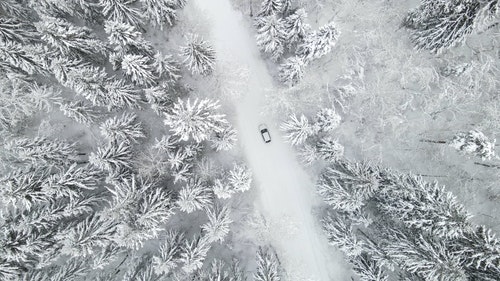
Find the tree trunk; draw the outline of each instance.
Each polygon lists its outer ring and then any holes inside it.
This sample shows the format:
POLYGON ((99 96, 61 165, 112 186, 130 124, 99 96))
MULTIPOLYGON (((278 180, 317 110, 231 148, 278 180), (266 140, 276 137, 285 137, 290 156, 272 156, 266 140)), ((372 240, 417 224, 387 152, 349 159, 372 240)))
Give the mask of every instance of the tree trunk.
POLYGON ((439 144, 446 144, 447 142, 448 141, 438 140, 434 140, 424 139, 420 139, 420 142, 434 143, 439 144))

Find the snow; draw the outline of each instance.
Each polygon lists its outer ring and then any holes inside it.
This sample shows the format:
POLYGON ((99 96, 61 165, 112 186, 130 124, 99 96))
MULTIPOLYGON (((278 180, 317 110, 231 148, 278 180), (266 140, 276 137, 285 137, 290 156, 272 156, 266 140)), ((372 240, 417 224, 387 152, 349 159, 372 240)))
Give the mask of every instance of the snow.
POLYGON ((276 248, 278 255, 287 274, 286 280, 320 281, 347 280, 349 273, 341 255, 328 245, 319 223, 312 213, 313 207, 321 201, 316 195, 313 181, 300 166, 289 144, 285 143, 274 123, 263 111, 264 92, 274 89, 272 80, 260 55, 250 28, 240 13, 233 10, 228 0, 195 0, 196 5, 208 19, 210 23, 211 36, 210 40, 216 50, 218 61, 230 60, 232 65, 247 68, 249 72, 248 87, 240 100, 235 101, 239 139, 248 163, 253 172, 260 195, 256 205, 270 224, 270 243, 276 248), (257 127, 262 123, 267 123, 273 142, 266 144, 262 140, 257 127))

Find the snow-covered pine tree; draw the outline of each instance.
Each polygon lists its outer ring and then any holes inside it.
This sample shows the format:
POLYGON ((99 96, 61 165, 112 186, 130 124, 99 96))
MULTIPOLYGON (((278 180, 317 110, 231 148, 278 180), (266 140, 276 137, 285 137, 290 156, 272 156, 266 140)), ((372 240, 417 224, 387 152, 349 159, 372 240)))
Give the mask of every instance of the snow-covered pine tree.
POLYGON ((468 155, 480 157, 482 160, 486 160, 490 159, 495 156, 495 144, 496 140, 491 141, 481 132, 477 130, 472 130, 466 133, 458 133, 452 140, 449 144, 451 146, 462 153, 468 155))
POLYGON ((330 162, 334 162, 341 158, 343 155, 344 151, 344 147, 336 140, 330 137, 326 137, 319 140, 316 146, 316 149, 319 157, 324 160, 330 162))
POLYGON ((18 273, 22 271, 20 267, 17 266, 13 263, 6 260, 2 258, 0 258, 0 278, 3 280, 9 281, 13 281, 17 279, 18 277, 18 273))
POLYGON ((81 95, 90 101, 91 101, 94 106, 105 106, 109 105, 109 97, 106 91, 105 87, 107 80, 107 74, 104 69, 93 66, 89 63, 83 63, 77 60, 70 60, 61 57, 51 60, 51 69, 59 83, 66 87, 73 89, 76 93, 81 95))
POLYGON ((258 15, 260 17, 264 17, 269 16, 274 14, 275 15, 281 14, 284 10, 285 6, 284 8, 285 1, 287 5, 290 1, 286 0, 263 0, 261 3, 261 7, 259 12, 258 15))
POLYGON ((69 56, 73 58, 92 58, 97 59, 96 55, 100 54, 105 55, 107 51, 104 43, 95 36, 89 28, 77 26, 61 18, 57 18, 48 16, 43 16, 41 21, 37 22, 34 24, 37 30, 41 35, 41 39, 60 52, 63 56, 69 56))
POLYGON ((307 19, 307 14, 305 10, 301 8, 296 10, 291 14, 284 19, 284 32, 286 35, 286 42, 290 49, 294 45, 302 42, 307 35, 311 30, 310 25, 306 23, 307 19))
POLYGON ((2 17, 0 20, 0 41, 7 42, 14 42, 24 44, 28 44, 37 42, 39 37, 34 26, 30 23, 26 21, 23 21, 17 18, 2 17))
POLYGON ((52 104, 56 103, 60 100, 59 96, 59 92, 50 87, 44 85, 40 85, 33 81, 27 82, 14 78, 10 79, 4 78, 0 78, 0 128, 11 131, 19 127, 27 119, 40 111, 50 112, 52 108, 52 104))
POLYGON ((154 56, 154 64, 155 70, 159 77, 163 77, 168 80, 163 82, 168 86, 175 85, 175 84, 180 77, 181 79, 179 63, 175 60, 174 60, 172 55, 163 55, 158 51, 154 56))
POLYGON ((150 86, 156 84, 158 76, 155 72, 153 61, 149 57, 142 55, 125 54, 121 62, 121 66, 125 74, 134 84, 139 85, 143 85, 150 86))
POLYGON ((153 111, 157 114, 161 116, 167 113, 171 106, 174 102, 173 98, 170 92, 170 87, 164 85, 161 85, 149 88, 144 90, 145 96, 153 111))
POLYGON ((282 280, 281 274, 282 268, 280 262, 276 253, 274 249, 270 247, 259 247, 257 254, 257 271, 254 273, 253 277, 255 281, 278 281, 282 280))
POLYGON ((279 67, 279 78, 281 82, 290 87, 291 87, 297 84, 302 80, 304 76, 305 68, 307 66, 307 62, 302 58, 298 56, 293 56, 286 59, 279 67))
POLYGON ((143 16, 140 10, 134 7, 133 7, 132 3, 136 1, 124 0, 99 0, 99 4, 102 9, 102 13, 106 19, 118 22, 122 22, 127 23, 140 28, 143 22, 143 16))
POLYGON ((0 40, 0 62, 5 63, 6 67, 8 67, 9 72, 14 72, 22 75, 26 74, 30 75, 35 74, 41 74, 45 76, 47 67, 41 56, 44 51, 44 47, 40 45, 21 44, 16 42, 6 41, 0 40))
POLYGON ((111 142, 120 142, 137 143, 139 138, 145 138, 141 123, 139 122, 136 113, 129 113, 125 112, 120 117, 116 116, 105 121, 100 127, 101 133, 111 142))
POLYGON ((452 249, 463 259, 462 263, 465 264, 465 269, 468 275, 478 280, 485 280, 492 281, 498 279, 500 276, 500 242, 490 230, 483 226, 478 226, 474 231, 466 233, 464 236, 452 241, 452 249))
POLYGON ((471 226, 469 221, 470 215, 457 201, 453 194, 445 191, 443 186, 438 185, 436 182, 432 183, 425 182, 422 178, 413 176, 397 176, 392 179, 392 183, 381 189, 377 195, 378 209, 385 215, 401 222, 407 226, 416 229, 420 229, 437 237, 442 239, 459 237, 471 231, 471 226))
POLYGON ((183 61, 189 69, 193 74, 200 74, 206 76, 212 73, 215 67, 216 55, 214 48, 206 41, 199 36, 194 34, 190 34, 186 37, 187 39, 187 44, 180 49, 181 55, 184 59, 183 61))
POLYGON ((83 221, 72 227, 62 232, 58 233, 57 238, 60 242, 62 244, 61 253, 73 257, 81 256, 86 257, 95 253, 96 249, 105 247, 112 242, 115 231, 116 223, 98 216, 93 215, 88 217, 83 221))
POLYGON ((258 19, 257 28, 257 34, 256 36, 257 44, 260 50, 270 55, 271 59, 275 61, 279 60, 283 54, 285 50, 285 45, 286 36, 284 28, 284 24, 283 20, 276 15, 272 13, 271 15, 258 19))
POLYGON ((190 213, 198 210, 207 209, 212 203, 212 197, 211 190, 207 187, 205 183, 198 179, 191 179, 183 187, 180 191, 178 197, 177 204, 182 212, 190 213))
POLYGON ((411 30, 411 38, 418 49, 426 49, 436 53, 439 53, 458 44, 463 42, 467 36, 473 31, 475 18, 486 1, 455 0, 451 1, 444 1, 422 0, 420 6, 410 12, 403 22, 403 26, 411 30))
POLYGON ((332 22, 331 22, 321 27, 318 31, 312 32, 307 35, 302 43, 297 46, 296 54, 301 57, 308 61, 321 58, 331 52, 332 47, 335 45, 341 32, 336 28, 336 25, 332 22))
POLYGON ((228 234, 230 230, 229 226, 233 222, 230 217, 230 209, 226 206, 220 206, 216 204, 212 207, 206 209, 206 213, 208 217, 209 221, 202 225, 203 232, 209 243, 216 242, 222 243, 228 234))
POLYGON ((220 131, 216 131, 210 138, 211 144, 212 142, 211 147, 217 151, 228 151, 232 149, 235 145, 237 140, 237 136, 235 128, 234 130, 231 125, 227 125, 224 129, 220 131))
POLYGON ((429 236, 421 234, 406 233, 393 229, 387 233, 388 238, 383 247, 388 256, 393 260, 403 269, 419 276, 427 280, 462 281, 469 280, 461 264, 461 257, 454 253, 448 250, 443 240, 439 239, 434 239, 429 236))
POLYGON ((228 176, 227 177, 228 183, 235 192, 243 192, 247 191, 251 188, 252 180, 252 173, 250 169, 246 166, 243 164, 234 164, 233 168, 229 172, 228 176))
POLYGON ((285 134, 285 139, 293 145, 300 145, 304 143, 308 137, 313 134, 313 129, 308 119, 305 115, 301 114, 299 119, 295 114, 289 115, 289 119, 281 124, 280 128, 285 134))
POLYGON ((119 171, 124 168, 129 170, 131 167, 132 154, 130 144, 125 142, 113 142, 108 144, 104 147, 98 147, 96 152, 92 152, 89 157, 89 162, 97 167, 102 170, 105 170, 111 173, 119 171))
POLYGON ((188 140, 191 138, 197 142, 201 142, 209 138, 210 134, 213 132, 222 131, 224 125, 228 124, 224 114, 217 114, 216 111, 220 106, 218 102, 207 99, 200 100, 196 98, 193 102, 189 99, 185 101, 178 99, 169 112, 165 114, 165 125, 170 126, 174 135, 179 136, 183 140, 188 140))
POLYGON ((35 167, 28 170, 16 170, 0 178, 0 183, 2 187, 0 191, 0 201, 4 207, 15 206, 29 210, 34 203, 47 202, 51 199, 39 188, 43 185, 50 172, 45 168, 39 168, 35 167))
POLYGON ((43 192, 52 198, 62 198, 67 197, 72 198, 81 197, 84 190, 93 190, 97 188, 101 175, 101 173, 88 165, 79 167, 74 163, 67 169, 51 175, 45 181, 41 186, 41 191, 43 192))
POLYGON ((170 219, 173 213, 173 204, 170 193, 156 186, 152 182, 141 179, 133 175, 128 179, 123 179, 119 182, 115 182, 113 187, 108 189, 113 195, 110 203, 110 207, 103 213, 115 220, 119 221, 117 228, 117 233, 114 240, 118 245, 132 249, 137 249, 141 248, 146 240, 157 238, 162 229, 161 225, 170 219))
POLYGON ((382 266, 376 262, 376 261, 369 257, 367 253, 363 253, 360 255, 355 257, 350 261, 353 265, 353 269, 359 277, 359 281, 389 281, 388 276, 382 266))
POLYGON ((46 0, 28 0, 28 6, 34 11, 41 17, 46 16, 50 16, 62 18, 74 15, 75 9, 76 8, 73 1, 46 0))
POLYGON ((319 111, 318 111, 315 117, 315 121, 313 125, 314 131, 318 133, 321 132, 329 132, 338 127, 341 121, 341 117, 337 114, 333 108, 323 108, 319 111))
POLYGON ((120 57, 127 53, 132 54, 151 56, 153 53, 153 48, 150 42, 144 39, 141 32, 133 25, 129 24, 125 22, 115 21, 106 21, 104 25, 104 29, 108 37, 109 43, 113 46, 114 51, 119 54, 119 58, 120 57))
POLYGON ((66 164, 78 160, 76 147, 77 147, 76 143, 70 143, 63 140, 51 140, 45 137, 36 137, 32 139, 28 138, 16 138, 9 141, 4 144, 4 149, 13 160, 23 163, 41 164, 66 164))
POLYGON ((303 145, 305 146, 300 147, 298 152, 300 159, 302 163, 308 166, 313 164, 316 161, 320 159, 319 156, 316 146, 308 144, 303 145))
POLYGON ((207 239, 200 235, 198 235, 189 240, 185 240, 182 246, 179 260, 182 265, 182 269, 187 273, 192 273, 201 268, 206 257, 207 253, 211 246, 207 239))
POLYGON ((24 5, 23 4, 16 0, 2 0, 4 1, 0 1, 0 15, 4 16, 8 16, 23 19, 27 19, 31 13, 31 11, 24 5))
POLYGON ((322 221, 323 229, 328 239, 329 244, 338 247, 350 260, 354 260, 363 253, 365 247, 365 243, 356 236, 353 232, 352 226, 348 220, 343 218, 338 214, 329 213, 322 221))
POLYGON ((172 272, 178 265, 181 249, 182 243, 184 240, 184 233, 172 230, 166 232, 164 240, 160 246, 158 255, 153 256, 152 262, 154 271, 158 275, 168 274, 172 272))
POLYGON ((82 99, 69 102, 59 103, 59 108, 65 116, 70 118, 79 123, 89 125, 93 124, 102 114, 98 111, 97 111, 95 107, 85 103, 82 99))
POLYGON ((119 108, 126 108, 124 107, 133 108, 140 108, 141 96, 141 90, 137 89, 131 84, 126 83, 124 80, 116 78, 115 76, 105 80, 104 89, 107 95, 108 102, 107 106, 108 110, 119 108))
POLYGON ((177 21, 176 5, 175 1, 169 0, 140 0, 142 5, 142 9, 143 13, 148 20, 154 27, 158 27, 162 30, 165 25, 172 26, 174 25, 175 21, 177 21))

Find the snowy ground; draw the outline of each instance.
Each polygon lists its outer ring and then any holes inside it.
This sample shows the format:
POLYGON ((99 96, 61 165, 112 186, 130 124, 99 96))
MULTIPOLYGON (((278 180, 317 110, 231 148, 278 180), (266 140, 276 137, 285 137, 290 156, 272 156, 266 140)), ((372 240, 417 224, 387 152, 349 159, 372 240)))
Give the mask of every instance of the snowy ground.
POLYGON ((252 168, 260 196, 257 206, 264 216, 270 227, 270 242, 276 249, 287 274, 287 280, 315 280, 319 281, 346 280, 348 275, 342 256, 329 247, 320 227, 311 213, 312 208, 320 200, 315 196, 314 184, 297 162, 294 153, 281 137, 277 128, 273 127, 263 110, 262 103, 266 91, 272 90, 273 82, 257 49, 253 36, 240 13, 233 10, 228 0, 197 0, 196 4, 210 20, 211 34, 210 41, 215 45, 219 60, 230 60, 235 67, 245 67, 248 71, 249 77, 248 86, 242 98, 235 102, 239 136, 248 164, 252 168), (267 121, 273 141, 267 145, 263 142, 258 130, 258 125, 267 121))

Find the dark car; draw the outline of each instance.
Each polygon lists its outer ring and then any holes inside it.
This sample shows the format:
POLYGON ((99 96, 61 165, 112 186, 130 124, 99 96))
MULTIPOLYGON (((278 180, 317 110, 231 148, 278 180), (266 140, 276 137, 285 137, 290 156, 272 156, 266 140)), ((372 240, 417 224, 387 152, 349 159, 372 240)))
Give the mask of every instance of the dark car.
POLYGON ((265 124, 261 124, 260 126, 259 124, 259 130, 263 139, 265 143, 267 143, 271 142, 271 137, 268 129, 266 125, 265 124))

